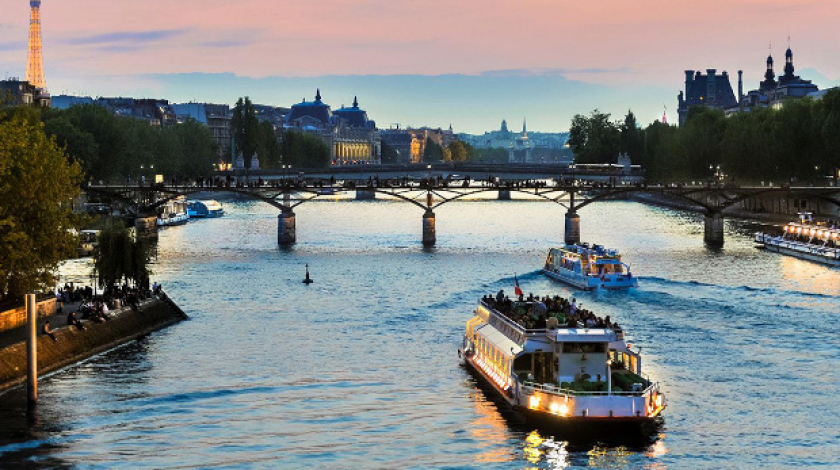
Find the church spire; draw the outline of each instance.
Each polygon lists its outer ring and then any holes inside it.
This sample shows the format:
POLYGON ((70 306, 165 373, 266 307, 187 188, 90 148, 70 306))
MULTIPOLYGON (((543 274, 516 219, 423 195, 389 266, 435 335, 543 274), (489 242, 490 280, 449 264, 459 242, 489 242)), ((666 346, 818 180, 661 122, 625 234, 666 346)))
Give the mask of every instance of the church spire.
POLYGON ((315 100, 317 101, 321 101, 321 97, 320 90, 319 88, 316 89, 316 93, 315 100))
POLYGON ((794 74, 793 54, 790 45, 790 37, 788 37, 788 48, 786 52, 785 57, 786 61, 784 69, 785 77, 788 78, 792 78, 794 74))
POLYGON ((522 130, 523 135, 527 135, 527 131, 526 118, 523 118, 523 132, 522 130))

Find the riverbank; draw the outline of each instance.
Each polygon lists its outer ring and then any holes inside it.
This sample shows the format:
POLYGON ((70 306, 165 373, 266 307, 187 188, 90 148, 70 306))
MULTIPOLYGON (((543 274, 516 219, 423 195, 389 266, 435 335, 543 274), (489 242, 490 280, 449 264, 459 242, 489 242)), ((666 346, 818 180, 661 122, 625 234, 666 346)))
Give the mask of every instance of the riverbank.
MULTIPOLYGON (((705 209, 701 206, 689 203, 683 200, 672 198, 657 194, 645 194, 633 194, 627 197, 627 200, 639 202, 650 205, 693 212, 705 213, 705 209)), ((761 212, 750 211, 739 207, 731 207, 724 211, 724 217, 752 220, 774 224, 784 224, 796 218, 796 213, 792 214, 761 212)))
MULTIPOLYGON (((37 345, 39 376, 68 366, 188 318, 186 314, 170 299, 153 298, 142 301, 136 309, 125 307, 113 312, 110 320, 103 323, 84 321, 85 330, 70 326, 52 327, 57 341, 41 333, 41 322, 39 321, 37 345)), ((26 347, 24 326, 4 333, 7 337, 14 334, 21 339, 17 342, 0 348, 0 392, 24 383, 26 379, 26 347)))

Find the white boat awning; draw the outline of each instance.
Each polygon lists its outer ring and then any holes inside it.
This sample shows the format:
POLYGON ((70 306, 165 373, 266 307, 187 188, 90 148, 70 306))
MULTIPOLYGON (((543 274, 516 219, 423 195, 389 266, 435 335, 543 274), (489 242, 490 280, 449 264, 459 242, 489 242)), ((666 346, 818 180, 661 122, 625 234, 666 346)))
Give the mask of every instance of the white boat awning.
POLYGON ((522 347, 497 330, 492 325, 486 324, 475 331, 490 342, 505 355, 510 357, 514 357, 523 351, 522 347))
POLYGON ((556 331, 556 342, 609 342, 616 341, 616 335, 614 331, 610 329, 600 328, 561 328, 556 331))

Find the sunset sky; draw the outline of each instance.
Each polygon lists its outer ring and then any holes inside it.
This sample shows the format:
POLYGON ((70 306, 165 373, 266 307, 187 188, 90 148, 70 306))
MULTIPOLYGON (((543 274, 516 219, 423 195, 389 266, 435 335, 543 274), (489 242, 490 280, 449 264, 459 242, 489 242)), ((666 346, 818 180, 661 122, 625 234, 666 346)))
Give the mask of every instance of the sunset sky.
MULTIPOLYGON (((412 0, 329 0, 318 2, 287 1, 155 0, 44 0, 41 5, 46 79, 52 94, 147 96, 179 101, 233 102, 238 96, 249 94, 258 103, 289 106, 320 87, 326 101, 335 107, 352 102, 353 94, 382 128, 390 124, 446 126, 451 122, 457 131, 478 132, 496 128, 503 117, 513 124, 528 116, 529 128, 546 131, 566 130, 572 115, 597 108, 618 114, 632 108, 644 124, 658 118, 667 105, 670 119, 675 120, 676 96, 682 87, 683 70, 714 68, 734 73, 740 68, 745 71, 746 90, 758 86, 770 43, 780 72, 789 35, 798 71, 824 88, 840 78, 840 3, 835 0, 708 0, 700 3, 669 0, 595 0, 574 2, 563 0, 412 0)), ((23 77, 25 70, 29 1, 0 0, 0 74, 23 77)))

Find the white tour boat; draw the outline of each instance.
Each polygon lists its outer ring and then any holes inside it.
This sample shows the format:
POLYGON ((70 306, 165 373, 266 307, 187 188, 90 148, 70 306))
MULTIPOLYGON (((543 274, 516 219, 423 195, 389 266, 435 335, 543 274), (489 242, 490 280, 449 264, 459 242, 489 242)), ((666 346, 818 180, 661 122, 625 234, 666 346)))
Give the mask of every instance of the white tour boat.
POLYGON ((192 200, 188 202, 188 214, 190 218, 216 218, 224 215, 224 209, 220 203, 214 200, 192 200))
POLYGON ((776 235, 760 232, 756 233, 755 241, 762 247, 770 251, 791 255, 800 258, 834 266, 840 266, 840 227, 814 221, 812 212, 799 213, 799 220, 785 225, 781 235, 776 235))
POLYGON ((565 322, 559 321, 549 308, 546 315, 545 301, 520 302, 505 300, 500 303, 488 296, 480 302, 473 318, 468 321, 462 347, 458 350, 463 364, 514 408, 538 423, 561 427, 566 426, 582 431, 591 425, 600 430, 644 430, 647 424, 652 424, 667 405, 658 385, 642 375, 640 353, 631 350, 620 327, 600 319, 596 327, 586 327, 573 316, 565 322), (542 317, 532 315, 536 308, 542 317))
POLYGON ((180 197, 169 201, 158 209, 157 224, 159 226, 171 226, 184 224, 189 220, 188 207, 188 202, 182 197, 180 197))
POLYGON ((638 281, 632 274, 628 265, 622 262, 620 253, 616 250, 609 250, 597 244, 590 248, 588 244, 566 245, 560 248, 552 248, 549 252, 542 272, 552 278, 585 290, 592 290, 600 288, 611 289, 622 289, 638 287, 638 281))

